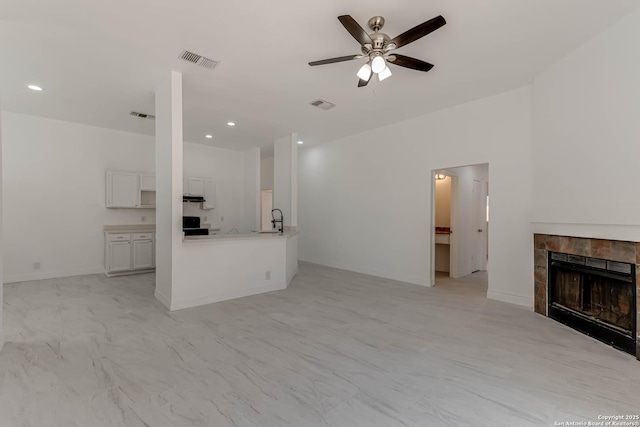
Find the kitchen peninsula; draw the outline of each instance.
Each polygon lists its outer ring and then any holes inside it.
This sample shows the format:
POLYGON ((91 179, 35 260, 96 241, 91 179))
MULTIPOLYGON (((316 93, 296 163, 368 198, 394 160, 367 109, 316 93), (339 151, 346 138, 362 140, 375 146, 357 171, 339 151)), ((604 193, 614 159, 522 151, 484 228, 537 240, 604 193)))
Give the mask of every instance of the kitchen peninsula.
POLYGON ((295 228, 286 228, 283 234, 258 233, 206 236, 187 236, 183 239, 180 261, 173 266, 179 269, 177 273, 190 279, 181 283, 179 294, 174 293, 171 302, 156 291, 156 296, 173 310, 182 309, 267 292, 285 289, 294 277, 298 269, 297 256, 298 234, 295 228))

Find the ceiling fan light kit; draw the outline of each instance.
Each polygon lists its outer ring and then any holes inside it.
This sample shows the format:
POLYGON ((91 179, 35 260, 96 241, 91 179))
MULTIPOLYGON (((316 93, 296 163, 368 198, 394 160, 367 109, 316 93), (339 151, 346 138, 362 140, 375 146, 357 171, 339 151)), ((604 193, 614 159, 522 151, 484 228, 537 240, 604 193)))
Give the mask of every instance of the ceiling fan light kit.
POLYGON ((342 15, 337 18, 349 33, 360 43, 362 55, 351 55, 310 62, 310 66, 323 65, 368 57, 368 61, 358 70, 357 75, 359 79, 358 87, 366 86, 372 78, 373 74, 377 74, 380 82, 393 75, 387 64, 392 64, 411 69, 426 72, 433 68, 433 64, 399 54, 391 54, 392 51, 419 39, 445 25, 446 21, 442 16, 438 16, 411 29, 392 39, 386 34, 379 32, 384 26, 385 20, 382 16, 376 16, 369 19, 368 24, 373 33, 369 34, 349 15, 342 15))
POLYGON ((357 76, 362 80, 369 80, 371 76, 372 70, 371 64, 370 66, 368 62, 361 67, 357 73, 357 76))
POLYGON ((378 74, 379 81, 382 81, 386 79, 387 78, 392 76, 392 73, 388 66, 386 66, 384 70, 378 74))

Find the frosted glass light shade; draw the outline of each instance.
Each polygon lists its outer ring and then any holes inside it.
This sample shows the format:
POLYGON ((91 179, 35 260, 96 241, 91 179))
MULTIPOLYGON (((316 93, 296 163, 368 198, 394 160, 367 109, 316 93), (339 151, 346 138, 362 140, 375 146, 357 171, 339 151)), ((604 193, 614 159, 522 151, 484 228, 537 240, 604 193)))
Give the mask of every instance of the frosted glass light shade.
POLYGON ((361 80, 368 81, 370 78, 372 70, 370 64, 366 63, 358 70, 357 75, 361 80))
POLYGON ((383 57, 379 56, 377 56, 372 60, 371 67, 373 72, 377 74, 383 71, 386 67, 386 63, 383 57))
POLYGON ((378 74, 379 81, 382 81, 391 76, 392 76, 392 73, 388 66, 381 72, 379 73, 378 74))

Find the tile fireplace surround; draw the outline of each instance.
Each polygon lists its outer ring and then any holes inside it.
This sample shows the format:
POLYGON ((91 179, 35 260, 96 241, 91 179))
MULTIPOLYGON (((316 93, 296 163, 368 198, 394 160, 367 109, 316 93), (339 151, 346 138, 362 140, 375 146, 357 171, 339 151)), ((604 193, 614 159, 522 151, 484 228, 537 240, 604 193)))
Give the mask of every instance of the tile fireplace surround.
POLYGON ((547 271, 548 251, 558 252, 622 262, 636 264, 636 320, 637 324, 636 331, 636 358, 640 361, 640 242, 633 242, 574 237, 540 234, 534 234, 535 299, 534 309, 538 313, 547 317, 547 284, 548 276, 547 271))

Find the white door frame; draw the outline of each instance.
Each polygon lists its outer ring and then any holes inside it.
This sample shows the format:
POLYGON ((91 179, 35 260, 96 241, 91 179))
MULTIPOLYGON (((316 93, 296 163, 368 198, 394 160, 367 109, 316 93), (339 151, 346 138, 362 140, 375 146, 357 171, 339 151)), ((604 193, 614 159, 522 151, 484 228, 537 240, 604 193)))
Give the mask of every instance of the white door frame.
POLYGON ((436 179, 435 177, 437 173, 445 173, 451 180, 451 228, 452 232, 450 235, 450 261, 449 276, 453 278, 461 277, 458 274, 458 241, 456 232, 457 226, 457 222, 458 203, 457 199, 458 187, 458 177, 453 173, 440 169, 432 170, 431 177, 431 217, 430 239, 431 237, 430 282, 431 286, 435 286, 435 251, 436 253, 435 232, 436 202, 436 179))
MULTIPOLYGON (((430 286, 435 286, 435 225, 436 207, 435 182, 437 173, 441 173, 445 174, 451 178, 451 228, 452 232, 450 236, 450 278, 461 278, 464 274, 459 271, 459 242, 458 237, 460 234, 461 226, 458 222, 458 178, 457 174, 449 169, 475 165, 476 164, 467 165, 435 169, 431 171, 431 209, 430 222, 431 228, 429 233, 431 238, 430 257, 430 286)), ((483 254, 481 264, 483 272, 487 270, 488 231, 488 225, 485 221, 483 224, 483 254)), ((486 197, 488 194, 488 181, 481 181, 481 186, 486 209, 486 197)), ((488 168, 490 172, 490 165, 487 161, 488 168)))

